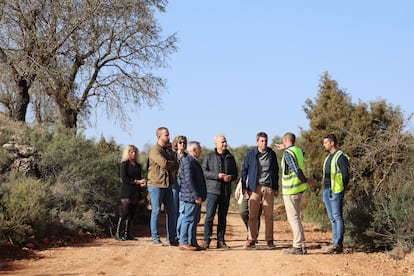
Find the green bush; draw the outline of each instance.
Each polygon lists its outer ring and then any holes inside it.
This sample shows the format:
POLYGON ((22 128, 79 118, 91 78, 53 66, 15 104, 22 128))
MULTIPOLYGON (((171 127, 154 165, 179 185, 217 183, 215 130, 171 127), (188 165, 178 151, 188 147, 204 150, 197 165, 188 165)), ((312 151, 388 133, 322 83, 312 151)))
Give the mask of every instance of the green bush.
POLYGON ((81 135, 74 135, 72 130, 58 129, 52 134, 47 132, 33 131, 29 138, 38 150, 39 159, 38 166, 43 179, 52 183, 51 191, 52 209, 53 218, 59 222, 58 227, 73 231, 83 229, 99 233, 108 232, 113 220, 117 213, 120 184, 119 172, 120 152, 114 147, 114 151, 102 151, 102 142, 98 145, 92 140, 87 140, 81 135))
POLYGON ((372 216, 371 212, 372 208, 372 196, 366 196, 361 198, 357 201, 348 200, 347 204, 345 204, 344 212, 345 234, 351 241, 349 245, 359 250, 366 251, 371 251, 375 250, 375 245, 372 238, 368 235, 367 235, 370 224, 372 220, 372 216))
POLYGON ((411 169, 402 169, 393 175, 390 180, 389 189, 379 196, 375 197, 373 204, 371 229, 371 233, 374 239, 376 246, 388 248, 400 247, 408 251, 414 248, 414 174, 413 170, 411 169))
MULTIPOLYGON (((119 194, 121 185, 119 170, 121 154, 120 149, 112 140, 109 144, 103 138, 97 143, 93 140, 88 140, 82 135, 75 135, 73 130, 61 128, 45 130, 37 128, 28 130, 20 139, 26 144, 33 146, 36 150, 35 164, 39 171, 39 179, 15 177, 13 172, 1 175, 0 191, 3 195, 0 202, 0 240, 8 240, 14 242, 20 242, 33 238, 38 238, 48 235, 55 235, 59 237, 68 234, 77 233, 81 230, 86 230, 96 234, 111 234, 114 226, 114 221, 118 218, 119 204, 119 194)), ((142 219, 147 216, 146 208, 140 208, 138 218, 142 219)), ((143 153, 141 162, 146 163, 145 153, 143 153)), ((144 177, 146 167, 142 165, 144 177)), ((141 204, 146 205, 145 201, 141 204)))
MULTIPOLYGON (((117 214, 120 183, 119 176, 119 162, 118 157, 113 154, 108 154, 104 156, 100 156, 97 152, 86 153, 86 149, 84 154, 91 156, 85 156, 63 168, 52 191, 53 199, 53 205, 58 212, 59 219, 68 229, 73 230, 80 228, 95 232, 102 232, 112 225, 111 222, 117 214)), ((82 145, 77 146, 82 147, 82 145)))
POLYGON ((48 221, 48 213, 47 209, 48 203, 48 185, 36 179, 23 177, 19 177, 1 185, 3 193, 0 203, 1 208, 3 209, 0 218, 0 227, 2 239, 18 243, 24 242, 29 237, 34 236, 34 238, 42 238, 46 233, 48 221))
POLYGON ((4 173, 6 170, 10 162, 10 157, 7 150, 2 147, 0 147, 0 173, 4 173))
POLYGON ((397 248, 401 248, 406 251, 412 250, 414 243, 414 172, 408 167, 408 162, 405 166, 401 166, 389 179, 387 184, 387 188, 373 195, 363 197, 353 205, 346 209, 346 221, 348 221, 347 230, 353 241, 353 246, 367 251, 380 250, 391 250, 397 248))

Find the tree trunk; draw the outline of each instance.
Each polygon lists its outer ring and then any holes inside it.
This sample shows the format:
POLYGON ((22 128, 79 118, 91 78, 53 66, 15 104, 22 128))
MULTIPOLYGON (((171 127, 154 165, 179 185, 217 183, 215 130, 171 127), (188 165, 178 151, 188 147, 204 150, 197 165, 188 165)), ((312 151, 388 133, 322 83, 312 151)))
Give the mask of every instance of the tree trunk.
POLYGON ((58 120, 60 125, 65 127, 66 128, 71 128, 76 129, 77 127, 77 120, 78 112, 67 104, 61 102, 57 102, 58 114, 58 120))
POLYGON ((28 105, 30 101, 29 90, 30 86, 30 82, 25 79, 21 78, 16 82, 17 86, 17 91, 15 101, 15 109, 12 115, 14 120, 16 121, 25 122, 25 121, 27 110, 28 105))

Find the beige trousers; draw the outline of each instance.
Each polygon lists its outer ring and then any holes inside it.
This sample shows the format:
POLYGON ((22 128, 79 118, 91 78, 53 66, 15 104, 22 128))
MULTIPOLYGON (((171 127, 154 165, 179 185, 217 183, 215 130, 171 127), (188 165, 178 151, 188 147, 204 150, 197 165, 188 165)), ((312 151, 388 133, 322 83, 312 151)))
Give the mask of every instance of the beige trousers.
POLYGON ((255 240, 258 233, 257 221, 259 212, 261 205, 264 214, 265 220, 265 237, 266 241, 274 241, 273 230, 273 225, 274 221, 273 217, 274 199, 274 192, 272 188, 268 186, 257 185, 255 191, 250 194, 248 206, 249 210, 249 225, 248 229, 249 235, 249 240, 255 240))
POLYGON ((293 247, 298 248, 302 248, 302 246, 305 246, 305 237, 300 215, 300 205, 302 193, 294 195, 283 195, 283 198, 287 216, 287 218, 291 226, 293 233, 293 247))

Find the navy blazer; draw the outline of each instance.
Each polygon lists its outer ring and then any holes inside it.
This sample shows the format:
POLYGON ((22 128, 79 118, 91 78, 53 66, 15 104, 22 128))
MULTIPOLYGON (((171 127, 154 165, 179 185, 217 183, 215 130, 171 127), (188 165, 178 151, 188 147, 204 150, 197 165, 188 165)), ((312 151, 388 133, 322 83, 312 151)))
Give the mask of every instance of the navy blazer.
MULTIPOLYGON (((247 153, 243 163, 242 172, 242 185, 243 189, 248 188, 251 192, 255 191, 257 183, 258 169, 258 163, 257 156, 259 152, 257 147, 251 150, 247 153), (246 185, 247 176, 249 180, 246 185)), ((267 151, 269 152, 270 156, 270 166, 271 182, 271 186, 273 190, 278 190, 278 186, 279 170, 276 154, 271 148, 267 147, 267 151)))

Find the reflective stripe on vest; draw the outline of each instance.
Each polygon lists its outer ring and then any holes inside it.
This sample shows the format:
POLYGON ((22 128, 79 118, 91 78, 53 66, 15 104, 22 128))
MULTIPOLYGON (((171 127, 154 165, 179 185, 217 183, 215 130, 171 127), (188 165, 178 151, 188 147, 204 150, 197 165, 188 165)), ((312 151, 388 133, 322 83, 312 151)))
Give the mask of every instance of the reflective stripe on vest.
MULTIPOLYGON (((287 165, 285 159, 284 154, 281 161, 282 173, 282 194, 290 195, 297 194, 306 190, 307 188, 307 184, 301 181, 294 171, 290 171, 289 174, 285 174, 287 165)), ((304 163, 303 152, 298 146, 292 146, 286 149, 286 150, 296 161, 298 165, 299 169, 303 171, 304 163)))
MULTIPOLYGON (((343 191, 344 187, 342 173, 338 165, 338 161, 339 157, 343 154, 349 161, 349 156, 344 153, 340 150, 337 150, 331 160, 330 169, 330 171, 331 189, 333 193, 339 193, 343 191)), ((324 162, 323 169, 323 175, 325 175, 325 169, 326 163, 329 157, 330 156, 326 157, 326 158, 324 162)))

